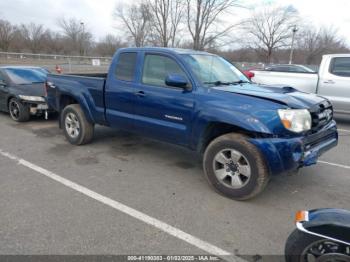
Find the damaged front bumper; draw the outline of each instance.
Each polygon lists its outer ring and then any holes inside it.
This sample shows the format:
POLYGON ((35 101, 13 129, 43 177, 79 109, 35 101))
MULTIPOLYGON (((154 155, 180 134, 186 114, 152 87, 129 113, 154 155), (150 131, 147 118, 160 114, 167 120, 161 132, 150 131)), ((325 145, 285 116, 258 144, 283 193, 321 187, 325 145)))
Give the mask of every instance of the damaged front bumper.
POLYGON ((30 114, 33 115, 42 115, 44 114, 46 119, 48 119, 48 114, 50 111, 49 107, 44 98, 42 97, 24 96, 19 96, 21 100, 22 103, 27 105, 29 109, 30 114), (40 97, 43 100, 39 100, 40 97))
POLYGON ((338 142, 338 134, 335 121, 332 121, 316 133, 302 137, 292 138, 264 138, 250 139, 251 143, 258 147, 265 159, 271 174, 274 175, 280 174, 286 172, 292 172, 302 167, 316 164, 319 157, 325 152, 336 146, 338 142))

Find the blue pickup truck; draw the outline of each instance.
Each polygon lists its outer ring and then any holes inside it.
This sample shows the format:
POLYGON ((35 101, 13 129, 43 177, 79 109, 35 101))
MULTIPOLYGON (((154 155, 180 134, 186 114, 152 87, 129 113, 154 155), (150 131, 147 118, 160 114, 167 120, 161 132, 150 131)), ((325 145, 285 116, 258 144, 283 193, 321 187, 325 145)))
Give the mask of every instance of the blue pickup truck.
POLYGON ((230 63, 221 57, 209 53, 190 50, 159 48, 125 48, 117 51, 113 58, 108 74, 82 75, 61 75, 49 74, 46 86, 48 104, 60 113, 60 124, 68 141, 78 146, 92 141, 95 124, 124 129, 156 139, 183 146, 196 151, 203 156, 203 169, 208 182, 219 192, 231 198, 240 200, 252 198, 263 190, 271 176, 297 170, 301 167, 315 164, 321 154, 337 145, 338 135, 331 104, 327 99, 311 94, 300 92, 290 87, 263 86, 252 83, 237 69, 230 63))

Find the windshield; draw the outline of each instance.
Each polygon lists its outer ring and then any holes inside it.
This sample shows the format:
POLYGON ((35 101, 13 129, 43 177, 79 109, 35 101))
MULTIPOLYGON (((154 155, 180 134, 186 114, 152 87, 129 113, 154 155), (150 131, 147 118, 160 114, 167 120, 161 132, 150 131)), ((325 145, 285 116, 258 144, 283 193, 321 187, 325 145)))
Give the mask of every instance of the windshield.
POLYGON ((39 68, 6 68, 5 71, 10 79, 14 84, 24 85, 27 84, 38 83, 42 83, 46 81, 47 71, 43 69, 39 68))
POLYGON ((211 55, 192 55, 186 54, 182 56, 186 62, 190 67, 198 79, 203 85, 208 86, 213 86, 235 84, 244 83, 249 81, 239 70, 227 61, 219 56, 211 55))
POLYGON ((306 72, 315 73, 315 70, 312 69, 306 66, 301 65, 301 67, 305 69, 306 72))

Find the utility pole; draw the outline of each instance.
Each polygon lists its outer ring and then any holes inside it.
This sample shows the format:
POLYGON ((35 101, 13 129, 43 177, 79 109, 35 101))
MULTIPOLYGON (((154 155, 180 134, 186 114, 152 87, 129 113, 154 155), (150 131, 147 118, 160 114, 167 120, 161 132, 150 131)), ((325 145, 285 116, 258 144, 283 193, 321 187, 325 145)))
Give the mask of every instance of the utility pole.
POLYGON ((294 47, 294 43, 295 35, 298 30, 295 24, 292 29, 292 36, 291 49, 290 53, 289 64, 292 64, 293 56, 294 47))
POLYGON ((81 22, 80 24, 82 29, 81 29, 82 31, 81 38, 80 42, 81 40, 82 55, 85 56, 85 27, 84 22, 81 22))

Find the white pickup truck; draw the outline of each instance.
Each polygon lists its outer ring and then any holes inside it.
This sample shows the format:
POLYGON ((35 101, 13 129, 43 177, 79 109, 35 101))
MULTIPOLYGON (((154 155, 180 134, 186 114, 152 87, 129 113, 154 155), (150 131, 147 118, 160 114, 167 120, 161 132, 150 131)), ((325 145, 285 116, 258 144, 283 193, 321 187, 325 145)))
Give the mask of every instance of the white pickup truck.
POLYGON ((322 59, 318 73, 300 73, 268 71, 252 71, 255 77, 251 77, 252 81, 260 84, 277 85, 287 85, 304 92, 314 93, 327 98, 332 102, 335 112, 341 113, 350 114, 350 54, 334 54, 330 55, 324 55, 322 59))

